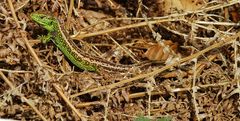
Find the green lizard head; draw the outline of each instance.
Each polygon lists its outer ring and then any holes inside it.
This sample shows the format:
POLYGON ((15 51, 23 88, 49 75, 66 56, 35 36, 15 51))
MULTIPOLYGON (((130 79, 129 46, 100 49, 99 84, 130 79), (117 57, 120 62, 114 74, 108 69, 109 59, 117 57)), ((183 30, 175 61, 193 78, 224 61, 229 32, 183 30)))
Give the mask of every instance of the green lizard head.
POLYGON ((30 15, 33 20, 44 28, 51 32, 51 31, 55 31, 57 26, 58 26, 58 22, 57 19, 54 18, 46 15, 44 14, 42 14, 34 13, 30 15))

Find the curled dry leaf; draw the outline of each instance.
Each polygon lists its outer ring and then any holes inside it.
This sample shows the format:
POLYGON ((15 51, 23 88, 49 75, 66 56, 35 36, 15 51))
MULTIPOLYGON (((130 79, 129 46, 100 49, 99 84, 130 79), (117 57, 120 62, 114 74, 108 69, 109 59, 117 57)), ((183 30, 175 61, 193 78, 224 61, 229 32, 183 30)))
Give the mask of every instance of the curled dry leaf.
POLYGON ((150 60, 165 61, 171 56, 172 56, 176 53, 177 49, 177 45, 178 47, 177 43, 173 43, 172 41, 169 40, 165 41, 164 40, 163 45, 166 45, 164 46, 163 46, 158 43, 155 44, 149 47, 147 51, 144 53, 144 57, 146 57, 150 60))
POLYGON ((199 9, 205 5, 204 1, 202 0, 195 0, 197 1, 191 0, 167 0, 163 1, 165 2, 164 10, 165 14, 171 13, 175 12, 172 10, 185 11, 194 11, 199 9))
POLYGON ((89 10, 81 10, 80 9, 79 14, 83 16, 81 17, 80 18, 81 21, 80 22, 83 27, 86 27, 90 25, 88 24, 92 25, 96 25, 91 29, 97 30, 101 30, 107 27, 108 25, 109 27, 109 23, 105 21, 100 23, 99 22, 100 20, 108 17, 108 15, 98 12, 96 12, 89 10))

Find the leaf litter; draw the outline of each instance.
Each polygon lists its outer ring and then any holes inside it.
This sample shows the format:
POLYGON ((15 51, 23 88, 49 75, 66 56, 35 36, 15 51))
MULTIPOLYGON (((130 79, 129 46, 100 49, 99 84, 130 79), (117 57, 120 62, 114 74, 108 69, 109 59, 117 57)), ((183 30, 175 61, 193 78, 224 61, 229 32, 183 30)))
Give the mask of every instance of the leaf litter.
POLYGON ((23 120, 137 120, 144 116, 151 120, 158 120, 169 116, 173 120, 231 120, 235 121, 240 120, 239 92, 240 88, 239 75, 239 40, 240 4, 238 0, 225 1, 195 0, 174 0, 150 0, 130 0, 126 2, 117 0, 87 0, 70 2, 66 1, 24 0, 2 0, 0 4, 0 101, 0 118, 23 120), (152 62, 142 70, 136 70, 128 74, 102 72, 98 73, 83 71, 75 66, 51 43, 43 44, 38 40, 38 36, 46 34, 46 30, 37 25, 30 19, 29 15, 34 12, 47 14, 57 18, 70 38, 72 38, 81 50, 119 64, 137 64, 145 62, 152 62))

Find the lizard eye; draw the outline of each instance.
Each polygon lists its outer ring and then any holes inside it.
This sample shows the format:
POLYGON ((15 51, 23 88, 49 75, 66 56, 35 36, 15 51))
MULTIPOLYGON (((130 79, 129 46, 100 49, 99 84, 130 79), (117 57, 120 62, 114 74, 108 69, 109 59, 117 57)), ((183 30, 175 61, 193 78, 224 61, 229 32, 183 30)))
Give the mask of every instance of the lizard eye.
POLYGON ((43 17, 45 16, 40 16, 41 19, 45 18, 43 17))

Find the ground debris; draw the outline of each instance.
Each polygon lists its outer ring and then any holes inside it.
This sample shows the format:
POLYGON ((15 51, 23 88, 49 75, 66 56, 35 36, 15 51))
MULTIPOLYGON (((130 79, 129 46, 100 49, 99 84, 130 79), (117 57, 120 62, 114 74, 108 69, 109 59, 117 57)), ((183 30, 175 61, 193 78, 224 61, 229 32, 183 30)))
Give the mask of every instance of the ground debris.
POLYGON ((196 0, 167 0, 163 1, 159 0, 128 0, 128 2, 119 0, 80 0, 70 4, 60 0, 51 1, 41 0, 14 0, 10 1, 4 0, 0 4, 0 117, 9 119, 24 120, 132 120, 142 116, 155 120, 165 117, 169 117, 173 120, 179 121, 194 120, 212 120, 216 121, 223 120, 240 120, 240 105, 239 101, 240 93, 240 71, 239 67, 240 57, 239 43, 240 33, 240 5, 238 0, 224 1, 196 0), (57 18, 63 27, 68 39, 72 39, 79 49, 95 57, 97 56, 113 63, 133 66, 133 70, 126 72, 109 72, 105 71, 93 72, 84 71, 75 67, 52 42, 44 44, 39 40, 39 36, 46 35, 48 32, 32 21, 30 17, 30 13, 41 13, 57 18), (146 62, 148 66, 140 69, 136 66, 146 62))

